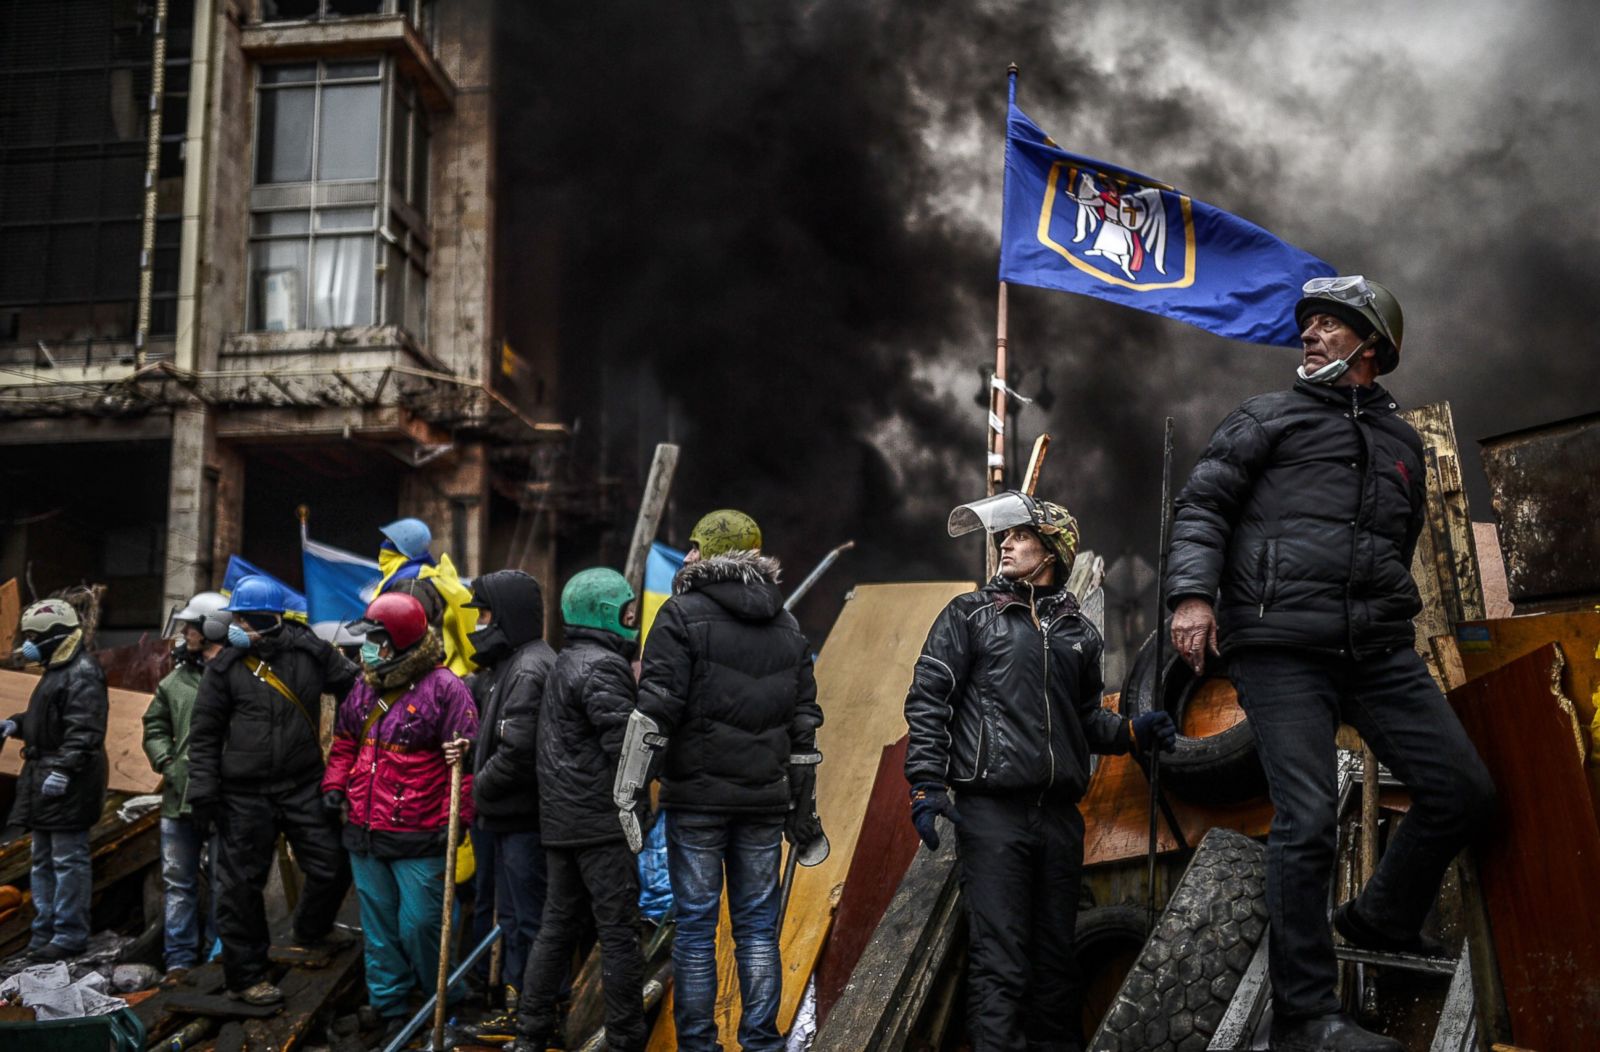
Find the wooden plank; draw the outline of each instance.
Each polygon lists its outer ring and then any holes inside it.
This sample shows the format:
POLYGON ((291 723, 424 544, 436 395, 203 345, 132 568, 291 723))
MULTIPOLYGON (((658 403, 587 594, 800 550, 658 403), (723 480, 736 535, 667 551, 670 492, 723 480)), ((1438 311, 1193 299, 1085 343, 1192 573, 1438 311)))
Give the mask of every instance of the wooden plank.
MULTIPOLYGON (((825 757, 818 776, 818 811, 831 842, 830 858, 814 868, 798 868, 780 942, 783 965, 783 990, 778 1022, 781 1031, 789 1028, 830 928, 840 889, 855 851, 883 749, 906 733, 903 705, 915 662, 933 619, 951 599, 974 588, 968 581, 859 585, 850 595, 815 664, 818 694, 826 721, 818 733, 818 747, 825 757)), ((719 1019, 720 1041, 729 1052, 740 1049, 736 1037, 739 1003, 731 937, 725 907, 718 934, 719 1019)), ((651 1038, 651 1052, 667 1052, 677 1046, 669 996, 651 1038)))
POLYGON ((15 645, 15 636, 21 614, 20 590, 16 578, 11 578, 0 585, 0 654, 10 655, 15 645))
POLYGON ((1506 567, 1496 524, 1492 522, 1473 522, 1474 545, 1477 553, 1485 606, 1484 618, 1501 618, 1513 616, 1514 610, 1509 597, 1506 567))
POLYGON ((899 886, 921 843, 909 819, 908 791, 903 768, 909 737, 903 736, 897 743, 884 749, 858 842, 872 845, 872 850, 857 851, 850 863, 835 920, 815 973, 818 1020, 825 1022, 899 886))
POLYGON ((959 898, 959 877, 954 832, 947 823, 940 823, 945 836, 938 852, 918 852, 827 1020, 819 1028, 813 1048, 867 1050, 879 1045, 904 1014, 901 1003, 914 997, 916 989, 932 982, 940 943, 947 944, 948 934, 936 920, 951 917, 959 898))
MULTIPOLYGON (((151 701, 151 695, 111 688, 108 692, 109 712, 106 740, 109 768, 108 786, 111 791, 145 795, 159 791, 161 778, 151 768, 142 748, 143 727, 142 718, 151 701)), ((0 719, 25 711, 32 692, 38 681, 38 676, 9 670, 0 670, 0 719)), ((0 749, 0 775, 19 776, 22 764, 19 748, 9 745, 0 749)))
POLYGON ((1574 809, 1571 802, 1587 798, 1581 742, 1573 704, 1559 693, 1561 652, 1551 643, 1450 693, 1450 700, 1491 774, 1500 794, 1499 810, 1481 848, 1479 869, 1514 1041, 1547 1052, 1600 1048, 1600 936, 1600 911, 1584 908, 1600 885, 1600 831, 1587 808, 1574 809))
POLYGON ((193 992, 176 992, 167 998, 166 1008, 175 1012, 215 1018, 244 1019, 251 1018, 260 1019, 275 1016, 283 1009, 281 1005, 254 1005, 227 997, 193 992))
POLYGON ((624 576, 634 590, 635 595, 642 595, 644 574, 648 555, 666 505, 681 450, 676 444, 659 443, 656 447, 637 517, 625 565, 624 576))
MULTIPOLYGON (((1080 806, 1085 822, 1085 867, 1146 856, 1149 843, 1149 788, 1143 771, 1130 755, 1101 757, 1080 806)), ((1218 827, 1233 829, 1253 837, 1266 835, 1273 813, 1269 800, 1262 799, 1234 805, 1218 806, 1194 804, 1169 795, 1169 802, 1188 843, 1197 845, 1209 828, 1218 827)), ((1219 700, 1226 695, 1220 690, 1212 692, 1206 711, 1200 718, 1219 725, 1229 718, 1219 700)), ((1179 845, 1164 821, 1158 824, 1158 852, 1176 851, 1179 845)), ((1108 694, 1104 703, 1107 708, 1118 710, 1119 694, 1108 694)))

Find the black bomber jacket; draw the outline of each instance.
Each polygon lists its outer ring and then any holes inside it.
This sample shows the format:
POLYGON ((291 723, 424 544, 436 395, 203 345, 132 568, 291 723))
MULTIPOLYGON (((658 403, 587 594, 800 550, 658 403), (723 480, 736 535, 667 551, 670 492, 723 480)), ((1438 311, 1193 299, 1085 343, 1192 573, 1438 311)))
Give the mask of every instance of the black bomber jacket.
POLYGON ((935 783, 970 792, 1064 794, 1077 801, 1087 787, 1090 753, 1123 754, 1132 746, 1127 720, 1102 706, 1101 636, 1079 612, 1075 597, 1064 591, 1036 598, 1031 587, 998 576, 981 589, 953 599, 935 620, 916 665, 904 709, 910 731, 905 774, 912 785, 935 783))

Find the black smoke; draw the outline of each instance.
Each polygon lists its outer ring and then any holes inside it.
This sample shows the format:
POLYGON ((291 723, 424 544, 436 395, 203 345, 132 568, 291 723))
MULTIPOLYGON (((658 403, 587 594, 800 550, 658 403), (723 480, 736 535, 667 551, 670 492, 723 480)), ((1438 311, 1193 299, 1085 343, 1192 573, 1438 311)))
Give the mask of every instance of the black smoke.
MULTIPOLYGON (((1407 356, 1391 387, 1407 404, 1450 399, 1470 468, 1475 438, 1595 407, 1584 320, 1600 268, 1591 185, 1599 107, 1587 74, 1597 23, 1585 5, 1433 4, 1399 13, 1311 4, 876 3, 815 1, 676 5, 501 3, 499 15, 501 257, 538 289, 509 299, 539 306, 558 369, 563 413, 583 427, 566 472, 636 492, 654 442, 670 437, 684 446, 668 533, 681 543, 700 511, 729 504, 756 514, 793 580, 846 537, 860 545, 806 610, 808 628, 821 635, 849 582, 973 576, 978 549, 943 537, 947 507, 981 494, 985 412, 973 400, 992 355, 1006 63, 1021 65, 1021 105, 1063 145, 1158 175, 1351 271, 1386 280, 1408 309, 1407 356)), ((1042 488, 1078 513, 1087 545, 1112 555, 1131 548, 1154 560, 1162 416, 1178 418, 1177 482, 1222 414, 1244 396, 1288 382, 1295 352, 1233 344, 1167 320, 1061 293, 1012 289, 1011 342, 1028 394, 1047 369, 1052 405, 1023 412, 1024 435, 1048 429, 1057 440, 1042 488)), ((568 545, 581 558, 619 558, 632 513, 625 503, 596 543, 568 545)), ((1469 470, 1475 518, 1491 515, 1477 470, 1469 470)))

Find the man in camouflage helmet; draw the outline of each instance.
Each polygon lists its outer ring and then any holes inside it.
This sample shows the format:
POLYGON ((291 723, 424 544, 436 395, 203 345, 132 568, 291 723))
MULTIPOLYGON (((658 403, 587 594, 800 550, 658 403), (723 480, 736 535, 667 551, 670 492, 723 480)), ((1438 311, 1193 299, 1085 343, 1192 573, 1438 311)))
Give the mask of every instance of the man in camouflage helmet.
POLYGON ((1430 952, 1419 932, 1450 862, 1494 808, 1494 787, 1482 762, 1414 649, 1413 618, 1422 606, 1409 570, 1425 511, 1425 463, 1420 438, 1397 414, 1397 401, 1375 381, 1400 363, 1404 316, 1390 290, 1357 275, 1312 279, 1295 309, 1304 353, 1294 387, 1248 399, 1220 424, 1177 500, 1166 587, 1175 650, 1199 672, 1209 654, 1222 656, 1254 734, 1276 811, 1268 843, 1268 897, 1274 1049, 1398 1052, 1400 1043, 1365 1030, 1338 1008, 1334 946, 1326 912, 1337 837, 1335 732, 1348 721, 1411 791, 1412 805, 1364 891, 1334 913, 1334 926, 1349 943, 1373 949, 1430 952))
POLYGON ((1177 730, 1165 711, 1130 720, 1102 707, 1101 637, 1064 586, 1080 540, 1076 522, 1063 506, 1013 491, 955 509, 948 524, 952 537, 983 529, 1000 543, 999 573, 986 586, 951 600, 930 629, 905 702, 909 740, 905 771, 912 788, 912 820, 925 844, 936 851, 942 842, 936 815, 953 822, 969 924, 969 1028, 975 1052, 1080 1049, 1081 981, 1074 962, 1073 941, 1082 870, 1084 826, 1077 805, 1087 787, 1090 753, 1116 754, 1170 747, 1177 730))
POLYGON ((660 803, 665 815, 670 877, 678 913, 674 945, 676 1046, 684 1052, 717 1050, 717 968, 715 942, 723 885, 726 881, 743 1008, 737 1039, 748 1052, 771 1052, 785 1047, 777 1025, 782 972, 777 937, 782 840, 788 837, 800 862, 812 865, 826 857, 826 841, 816 814, 817 728, 821 723, 809 643, 783 605, 778 561, 761 553, 762 533, 748 514, 724 509, 703 517, 692 532, 689 560, 673 582, 673 593, 655 617, 643 655, 638 707, 631 717, 615 794, 620 808, 649 780, 633 777, 641 751, 657 753, 661 767, 660 803))

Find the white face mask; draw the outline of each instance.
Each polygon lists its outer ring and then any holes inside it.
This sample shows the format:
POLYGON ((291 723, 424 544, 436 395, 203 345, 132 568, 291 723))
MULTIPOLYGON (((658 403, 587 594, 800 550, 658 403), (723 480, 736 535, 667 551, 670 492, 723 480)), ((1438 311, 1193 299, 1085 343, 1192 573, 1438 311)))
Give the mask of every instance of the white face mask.
POLYGON ((1308 374, 1303 364, 1296 369, 1297 375, 1301 380, 1321 385, 1331 385, 1346 373, 1353 359, 1375 343, 1378 336, 1375 334, 1363 340, 1348 354, 1344 358, 1331 361, 1308 374))

